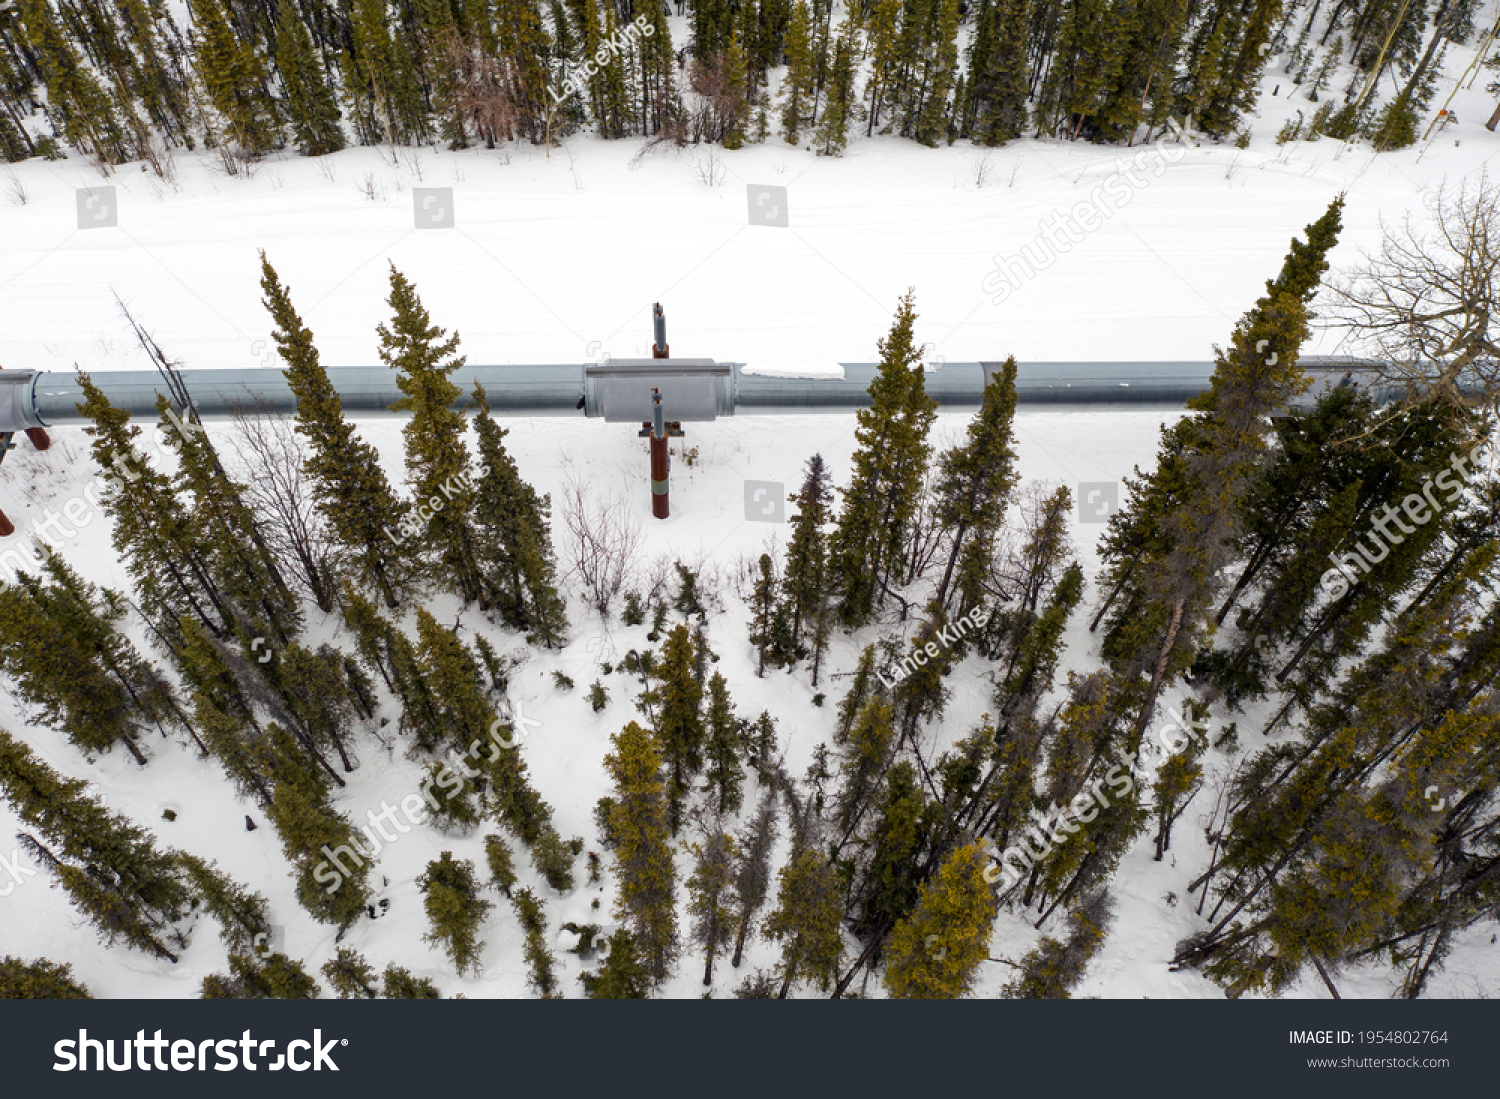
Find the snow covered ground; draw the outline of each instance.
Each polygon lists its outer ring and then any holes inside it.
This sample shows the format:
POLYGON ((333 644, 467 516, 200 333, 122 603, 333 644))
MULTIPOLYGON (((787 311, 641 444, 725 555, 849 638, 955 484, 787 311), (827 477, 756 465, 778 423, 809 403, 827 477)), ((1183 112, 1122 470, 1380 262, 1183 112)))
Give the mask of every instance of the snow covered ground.
MULTIPOLYGON (((651 303, 666 305, 672 355, 758 363, 779 374, 839 361, 873 361, 900 293, 916 288, 919 335, 936 359, 1205 360, 1278 267, 1290 237, 1348 191, 1340 264, 1378 241, 1378 219, 1400 220, 1438 183, 1477 171, 1500 151, 1500 137, 1482 129, 1492 105, 1480 84, 1453 102, 1462 122, 1413 150, 1379 156, 1326 139, 1278 149, 1271 138, 1287 116, 1308 108, 1273 65, 1249 149, 1195 144, 1068 253, 996 306, 983 286, 999 255, 1016 254, 1054 211, 1068 211, 1117 169, 1123 151, 1032 140, 986 152, 961 145, 932 151, 898 139, 857 140, 839 161, 772 143, 735 152, 661 149, 575 138, 567 149, 402 153, 395 164, 377 149, 265 162, 250 179, 229 179, 184 154, 174 188, 132 168, 105 179, 78 160, 0 168, 0 199, 12 175, 29 200, 0 207, 0 366, 53 370, 142 368, 111 295, 118 292, 170 353, 192 367, 275 365, 259 294, 256 249, 269 252, 330 365, 377 363, 375 325, 386 318, 387 260, 412 277, 437 323, 459 331, 471 363, 568 362, 649 354, 651 303), (119 226, 78 230, 75 187, 115 186, 119 226), (788 187, 789 229, 749 224, 746 184, 788 187), (452 188, 455 228, 416 229, 412 188, 452 188)), ((769 479, 794 488, 806 457, 821 451, 837 484, 847 483, 854 441, 852 416, 740 418, 688 429, 698 462, 674 459, 672 520, 650 520, 644 445, 631 426, 568 420, 509 421, 509 443, 525 477, 557 499, 568 475, 627 501, 647 532, 646 557, 707 564, 727 609, 710 631, 740 714, 777 716, 795 775, 828 733, 846 681, 834 679, 819 710, 803 672, 755 678, 743 609, 729 582, 737 561, 786 536, 786 527, 745 520, 743 481, 769 479)), ((333 933, 301 912, 275 831, 253 805, 237 800, 215 766, 170 743, 154 742, 145 772, 119 753, 91 765, 51 732, 29 727, 8 693, 0 717, 61 771, 96 781, 111 805, 151 828, 163 842, 209 857, 265 895, 285 930, 284 951, 315 969, 333 953, 333 933)), ((611 734, 634 716, 633 685, 620 673, 604 678, 612 701, 596 716, 583 696, 601 660, 644 645, 645 628, 605 630, 572 599, 573 641, 559 655, 532 651, 512 690, 538 727, 523 748, 538 789, 556 808, 559 831, 595 842, 591 806, 608 788, 600 766, 611 734), (552 687, 554 669, 579 684, 570 694, 552 687)), ((1173 945, 1196 926, 1186 888, 1207 861, 1199 821, 1212 804, 1206 790, 1177 827, 1169 859, 1157 865, 1144 838, 1117 874, 1118 922, 1078 994, 1112 997, 1218 997, 1223 993, 1197 974, 1167 972, 1173 945)), ((414 879, 441 849, 482 864, 482 833, 450 838, 425 827, 392 843, 379 860, 389 912, 358 924, 344 940, 378 966, 398 961, 454 996, 524 996, 521 930, 503 897, 485 925, 484 975, 459 980, 441 953, 420 942, 426 923, 414 879)), ((0 952, 69 962, 97 996, 195 996, 202 976, 225 968, 215 929, 203 926, 176 967, 101 945, 40 874, 0 898, 0 952)), ((1016 417, 1023 476, 1050 483, 1110 482, 1152 461, 1162 412, 1023 410, 1016 417)), ((91 475, 83 431, 65 427, 47 456, 21 448, 0 465, 0 505, 18 526, 79 492, 91 475)), ((341 806, 356 819, 417 789, 419 767, 367 737, 341 806)), ((1467 934, 1431 987, 1431 996, 1471 996, 1500 989, 1500 949, 1489 926, 1467 934)), ((527 868, 521 877, 547 900, 549 922, 610 923, 611 892, 581 884, 559 898, 527 868)), ((973 659, 954 672, 943 739, 962 737, 986 709, 991 687, 973 659)), ((91 581, 125 586, 102 517, 80 528, 66 555, 91 581)), ((1019 916, 1001 916, 990 953, 1016 960, 1039 936, 1019 916)), ((1395 982, 1375 967, 1339 979, 1344 996, 1389 996, 1395 982)), ((400 481, 399 420, 361 423, 400 481)), ((774 958, 773 946, 757 943, 738 972, 719 964, 716 997, 774 958)), ((665 995, 699 996, 702 967, 687 953, 665 995)), ((1083 610, 1072 623, 1072 665, 1089 665, 1094 651, 1083 610)), ((1098 524, 1073 530, 1088 576, 1096 574, 1098 524)), ((837 639, 830 670, 850 671, 863 637, 837 639)), ((580 995, 575 957, 557 951, 566 995, 580 995)), ((978 994, 994 995, 1011 970, 986 964, 978 994)), ((0 855, 9 856, 17 820, 0 806, 0 855)), ((1256 747, 1260 714, 1237 715, 1243 742, 1256 747)), ((940 416, 939 446, 964 430, 964 417, 940 416)), ((457 604, 440 600, 433 613, 453 623, 457 604)), ((1455 47, 1447 65, 1456 74, 1470 58, 1455 47)), ((1292 995, 1327 996, 1316 979, 1292 995)), ((484 626, 508 650, 525 644, 484 626)), ((314 641, 333 633, 312 614, 314 641)))

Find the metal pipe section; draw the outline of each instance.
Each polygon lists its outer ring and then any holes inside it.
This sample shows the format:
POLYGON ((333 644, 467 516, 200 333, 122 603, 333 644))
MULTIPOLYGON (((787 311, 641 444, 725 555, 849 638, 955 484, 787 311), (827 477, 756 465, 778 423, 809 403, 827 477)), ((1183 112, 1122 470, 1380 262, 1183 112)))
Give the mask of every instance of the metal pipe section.
MULTIPOLYGON (((573 416, 639 423, 648 417, 651 388, 661 387, 677 421, 706 422, 722 416, 844 413, 870 405, 868 390, 879 364, 840 363, 841 376, 787 377, 709 360, 614 360, 607 364, 506 365, 467 366, 452 379, 467 392, 459 407, 473 404, 467 394, 476 380, 485 386, 494 415, 526 417, 573 416)), ((1122 363, 1026 363, 1018 366, 1017 387, 1020 404, 1176 408, 1209 386, 1213 362, 1126 362, 1122 363)), ((73 373, 0 370, 0 433, 85 423, 76 407, 84 397, 73 373)), ((273 368, 227 370, 191 369, 181 372, 203 418, 226 418, 242 407, 291 414, 297 405, 281 370, 273 368)), ((386 367, 331 367, 326 369, 347 413, 360 417, 392 414, 389 406, 401 398, 393 372, 386 367)), ((948 363, 925 374, 926 390, 946 412, 974 411, 981 406, 983 389, 1001 363, 948 363)), ((167 387, 156 371, 111 371, 92 376, 112 404, 138 418, 154 419, 156 395, 167 387)), ((1298 403, 1307 403, 1351 369, 1347 361, 1307 359, 1302 364, 1315 378, 1314 388, 1298 403)), ((1388 400, 1395 392, 1383 387, 1376 396, 1388 400)))

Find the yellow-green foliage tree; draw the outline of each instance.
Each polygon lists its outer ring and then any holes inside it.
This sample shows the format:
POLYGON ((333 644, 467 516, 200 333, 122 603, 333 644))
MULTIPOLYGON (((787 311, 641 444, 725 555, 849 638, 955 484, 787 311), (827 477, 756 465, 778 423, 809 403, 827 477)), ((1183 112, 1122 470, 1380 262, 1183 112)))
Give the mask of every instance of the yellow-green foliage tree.
POLYGON ((985 850, 976 842, 957 849, 941 866, 935 880, 922 886, 916 909, 896 926, 888 943, 889 959, 883 980, 892 998, 959 998, 970 993, 979 966, 988 956, 989 945, 997 901, 983 875, 987 861, 985 850))

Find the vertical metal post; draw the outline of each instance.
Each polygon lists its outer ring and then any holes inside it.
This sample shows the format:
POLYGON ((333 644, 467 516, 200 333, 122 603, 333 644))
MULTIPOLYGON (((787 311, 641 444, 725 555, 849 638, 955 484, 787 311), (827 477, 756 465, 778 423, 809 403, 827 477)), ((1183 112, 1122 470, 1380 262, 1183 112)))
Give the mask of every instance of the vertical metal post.
MULTIPOLYGON (((0 432, 0 461, 3 461, 6 452, 14 447, 13 437, 14 433, 10 432, 0 432)), ((14 534, 15 528, 4 512, 0 510, 0 537, 9 537, 14 534)))
POLYGON ((653 516, 658 519, 668 518, 670 514, 669 492, 670 459, 664 412, 659 389, 653 389, 653 418, 650 437, 650 450, 652 505, 653 516))
POLYGON ((656 303, 653 309, 654 341, 651 355, 655 359, 666 359, 670 357, 666 334, 666 324, 663 308, 660 303, 656 303))

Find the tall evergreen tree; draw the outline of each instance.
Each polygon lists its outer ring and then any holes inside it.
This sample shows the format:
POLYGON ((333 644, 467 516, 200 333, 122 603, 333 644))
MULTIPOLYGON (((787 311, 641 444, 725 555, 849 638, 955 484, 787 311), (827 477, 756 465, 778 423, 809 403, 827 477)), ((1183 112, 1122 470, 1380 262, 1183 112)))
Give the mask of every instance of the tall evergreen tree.
POLYGON ((286 367, 284 374, 298 403, 297 432, 307 438, 310 450, 303 469, 313 481, 317 505, 352 559, 357 579, 378 591, 388 607, 395 609, 410 577, 409 550, 401 548, 394 532, 402 529, 409 507, 395 496, 381 467, 377 451, 359 437, 343 415, 342 403, 320 362, 311 331, 305 327, 279 277, 261 253, 263 302, 276 325, 273 336, 286 367))
POLYGON ((508 623, 530 631, 532 638, 550 648, 560 645, 567 627, 565 603, 557 588, 555 558, 549 532, 550 497, 540 496, 522 478, 503 441, 506 431, 491 418, 483 388, 476 383, 474 395, 480 410, 475 420, 481 467, 475 490, 474 519, 479 535, 479 565, 492 600, 508 623))
POLYGON ((252 42, 237 34, 229 13, 219 0, 188 0, 188 8, 193 20, 193 38, 197 62, 197 72, 204 86, 209 100, 222 120, 225 136, 249 158, 258 158, 273 148, 280 139, 280 121, 276 105, 269 93, 265 67, 252 42))
POLYGON ((782 981, 779 998, 785 999, 796 979, 810 980, 825 991, 832 987, 843 957, 841 928, 842 910, 836 873, 825 857, 813 848, 801 848, 779 873, 778 906, 765 920, 765 933, 782 945, 782 981))
POLYGON ((756 916, 766 900, 770 886, 771 858, 778 832, 777 797, 774 789, 766 788, 755 813, 736 839, 737 854, 734 877, 734 917, 737 928, 735 946, 731 961, 732 968, 740 966, 745 945, 756 916))
POLYGON ((995 899, 982 873, 987 865, 986 849, 975 842, 955 850, 943 864, 934 880, 922 886, 916 909, 893 930, 888 947, 889 956, 884 981, 893 998, 957 998, 969 994, 980 964, 989 957, 989 942, 996 910, 995 899))
POLYGON ((679 949, 675 909, 676 883, 669 833, 667 796, 660 774, 663 758, 650 733, 632 721, 611 739, 615 750, 605 758, 605 765, 613 781, 615 793, 606 818, 619 873, 619 888, 616 904, 617 916, 627 923, 640 950, 642 962, 658 984, 668 976, 679 949))
POLYGON ((734 838, 714 826, 707 829, 701 842, 696 842, 689 846, 695 860, 694 869, 688 880, 689 912, 693 916, 692 935, 695 942, 704 950, 705 968, 703 984, 706 988, 712 985, 714 962, 726 945, 734 926, 731 896, 735 866, 736 852, 734 838))
POLYGON ((107 943, 122 937, 128 944, 163 960, 178 961, 173 948, 185 945, 185 938, 171 926, 188 914, 191 890, 174 856, 157 848, 152 836, 120 814, 110 812, 84 793, 86 782, 64 778, 9 733, 0 729, 0 793, 23 823, 36 830, 41 838, 22 833, 21 844, 48 869, 82 914, 94 922, 107 943))
POLYGON ((311 36, 291 0, 279 0, 277 10, 276 63, 286 94, 286 111, 295 140, 305 156, 321 156, 344 148, 346 141, 341 125, 341 114, 334 88, 332 74, 325 69, 315 49, 311 36))
POLYGON ((715 672, 709 682, 709 699, 706 717, 705 772, 706 790, 712 797, 715 812, 722 815, 731 815, 738 812, 743 802, 744 769, 741 760, 744 750, 743 738, 740 729, 741 723, 734 713, 726 682, 722 674, 715 672))
POLYGON ((927 435, 936 414, 936 402, 925 393, 920 348, 913 342, 914 296, 909 292, 900 302, 890 334, 879 342, 880 368, 870 387, 871 408, 858 410, 853 482, 844 495, 843 507, 830 546, 830 567, 841 594, 839 612, 845 625, 856 626, 869 621, 895 581, 900 581, 906 561, 908 534, 931 449, 927 435))
POLYGON ((397 385, 405 396, 392 405, 392 410, 413 414, 403 429, 408 483, 429 516, 421 531, 422 545, 436 556, 442 577, 454 585, 465 602, 477 601, 482 609, 489 605, 478 559, 480 538, 472 516, 475 493, 470 455, 464 440, 465 414, 452 408, 462 392, 448 377, 463 366, 465 358, 456 354, 460 338, 433 324, 411 283, 392 265, 389 304, 393 312, 392 323, 379 325, 381 362, 397 372, 397 385))
POLYGON ((984 584, 1009 497, 1017 479, 1012 424, 1017 397, 1015 387, 1016 365, 1013 355, 985 388, 982 407, 969 426, 964 444, 947 450, 940 456, 935 517, 952 539, 935 599, 940 608, 959 618, 980 607, 984 584))
POLYGON ((702 684, 695 674, 691 633, 685 624, 678 624, 668 635, 662 658, 654 673, 661 680, 660 707, 656 722, 656 739, 669 773, 667 790, 669 820, 674 836, 680 826, 684 800, 691 790, 693 778, 702 767, 705 732, 702 710, 702 684))

